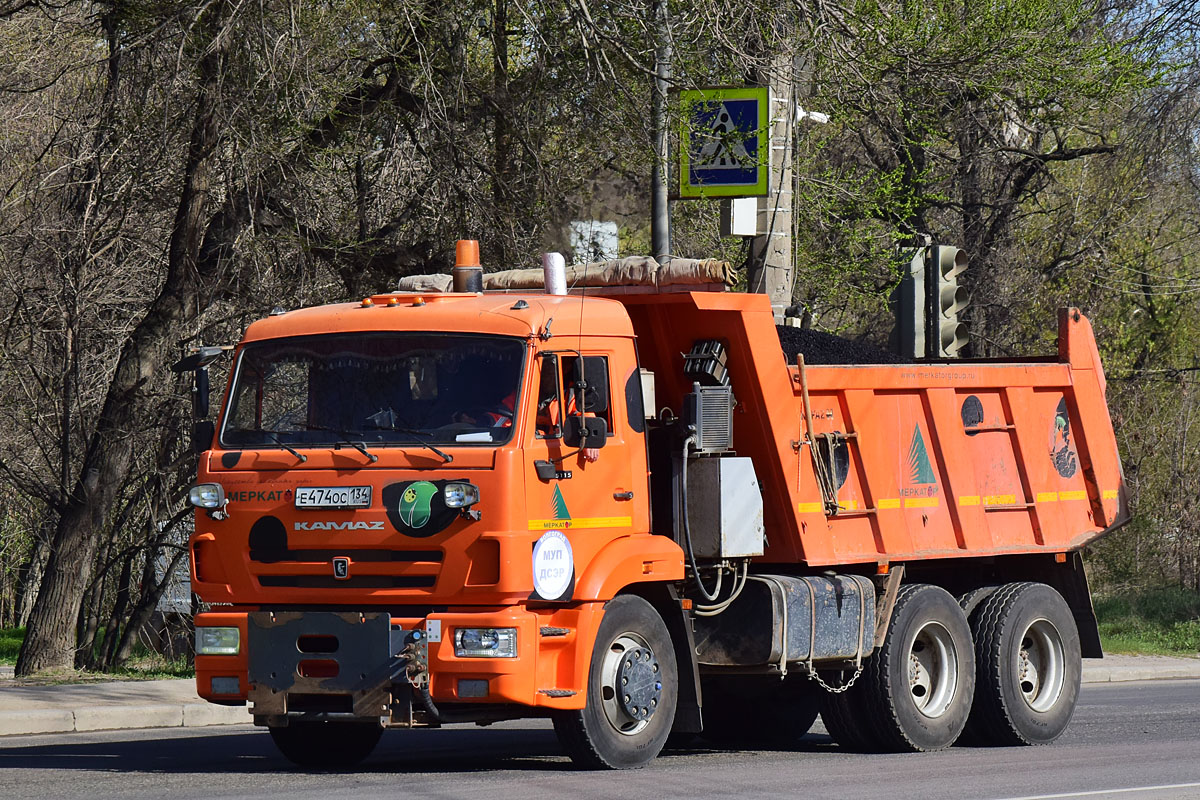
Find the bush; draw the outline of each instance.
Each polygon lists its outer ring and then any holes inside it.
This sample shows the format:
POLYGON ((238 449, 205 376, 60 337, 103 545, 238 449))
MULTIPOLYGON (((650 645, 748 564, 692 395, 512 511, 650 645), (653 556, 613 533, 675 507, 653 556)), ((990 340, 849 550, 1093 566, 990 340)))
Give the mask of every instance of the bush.
POLYGON ((1096 596, 1094 603, 1105 652, 1122 653, 1141 653, 1175 655, 1197 655, 1200 651, 1200 594, 1178 587, 1164 587, 1096 596))

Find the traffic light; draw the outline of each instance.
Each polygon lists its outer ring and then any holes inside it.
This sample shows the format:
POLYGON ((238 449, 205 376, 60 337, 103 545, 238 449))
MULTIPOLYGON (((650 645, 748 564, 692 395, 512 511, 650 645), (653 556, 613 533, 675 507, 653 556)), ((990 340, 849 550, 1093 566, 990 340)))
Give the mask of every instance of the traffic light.
POLYGON ((966 289, 958 284, 958 278, 966 269, 967 260, 965 252, 958 248, 946 246, 935 246, 930 249, 929 269, 927 283, 929 295, 927 338, 928 356, 932 358, 957 358, 967 344, 967 327, 959 318, 962 311, 967 307, 968 299, 966 289))
POLYGON ((891 295, 890 302, 895 321, 895 326, 890 337, 891 351, 906 359, 921 358, 926 355, 926 259, 928 247, 903 249, 900 254, 905 261, 900 282, 891 295))

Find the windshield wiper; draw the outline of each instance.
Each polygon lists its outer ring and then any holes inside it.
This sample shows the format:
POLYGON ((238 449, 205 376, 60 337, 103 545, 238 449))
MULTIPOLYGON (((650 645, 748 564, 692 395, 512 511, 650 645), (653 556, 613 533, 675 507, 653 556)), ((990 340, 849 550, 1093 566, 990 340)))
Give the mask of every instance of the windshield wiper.
POLYGON ((357 450, 368 458, 371 463, 375 463, 379 457, 371 453, 365 446, 365 442, 347 441, 335 443, 335 449, 339 449, 343 446, 349 446, 357 450))
POLYGON ((306 456, 287 444, 280 438, 276 432, 269 430, 263 430, 262 432, 268 436, 278 445, 296 457, 302 464, 308 460, 306 456))
POLYGON ((414 437, 414 442, 428 449, 444 459, 444 463, 451 463, 454 457, 421 438, 429 434, 416 429, 396 425, 399 417, 390 409, 383 409, 367 418, 374 429, 392 431, 414 437))
POLYGON ((330 432, 337 434, 342 437, 342 441, 335 442, 333 446, 335 450, 343 447, 348 446, 358 451, 368 458, 370 463, 374 463, 378 461, 378 457, 369 451, 366 446, 364 441, 359 440, 355 440, 352 432, 327 426, 313 424, 309 424, 304 427, 309 430, 318 430, 330 432))

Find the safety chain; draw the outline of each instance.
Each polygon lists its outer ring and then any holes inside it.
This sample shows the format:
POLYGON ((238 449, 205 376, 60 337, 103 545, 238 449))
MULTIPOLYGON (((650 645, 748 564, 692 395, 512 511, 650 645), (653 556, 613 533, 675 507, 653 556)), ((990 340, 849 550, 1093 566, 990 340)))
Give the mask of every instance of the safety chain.
POLYGON ((831 693, 843 693, 852 687, 863 671, 863 664, 859 664, 854 674, 846 684, 837 687, 831 686, 821 679, 815 670, 811 661, 805 663, 808 670, 808 677, 813 680, 822 688, 831 693))

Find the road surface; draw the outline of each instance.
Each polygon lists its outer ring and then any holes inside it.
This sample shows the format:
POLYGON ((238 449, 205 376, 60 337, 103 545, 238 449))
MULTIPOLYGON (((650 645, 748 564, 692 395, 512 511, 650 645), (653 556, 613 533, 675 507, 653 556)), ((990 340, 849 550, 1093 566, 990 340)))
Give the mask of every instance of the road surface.
POLYGON ((356 773, 326 774, 297 770, 276 753, 267 734, 251 726, 10 737, 0 740, 0 794, 6 798, 201 798, 278 797, 287 799, 416 797, 542 800, 706 798, 864 798, 940 800, 1004 800, 1033 797, 1148 800, 1200 798, 1200 681, 1145 681, 1084 685, 1074 722, 1058 743, 1038 748, 957 748, 930 754, 863 755, 841 752, 819 726, 791 749, 730 751, 698 745, 668 751, 647 769, 622 773, 580 772, 562 755, 547 722, 537 721, 507 723, 484 729, 458 726, 439 730, 388 732, 371 758, 356 773))

